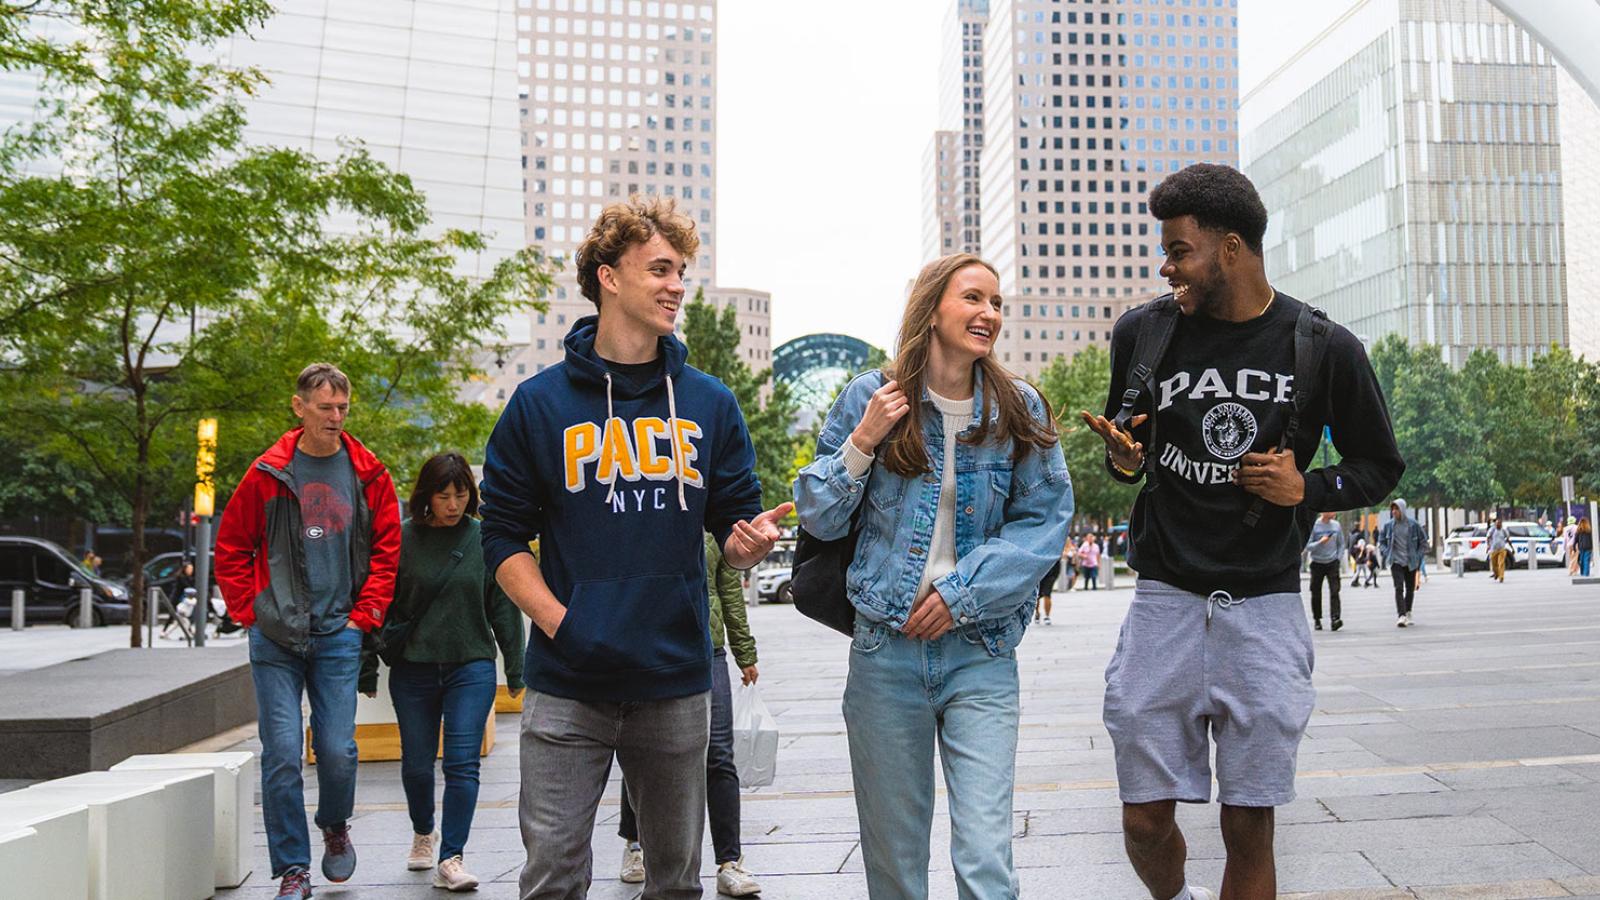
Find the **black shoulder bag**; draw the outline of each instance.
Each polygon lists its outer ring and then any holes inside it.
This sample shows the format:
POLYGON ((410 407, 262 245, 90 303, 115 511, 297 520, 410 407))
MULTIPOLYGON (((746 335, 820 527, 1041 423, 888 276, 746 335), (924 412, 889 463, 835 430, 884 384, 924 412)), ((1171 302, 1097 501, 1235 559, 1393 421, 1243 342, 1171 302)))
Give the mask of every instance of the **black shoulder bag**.
POLYGON ((450 559, 438 573, 438 580, 426 601, 412 609, 400 610, 391 609, 391 614, 386 616, 380 627, 372 632, 370 649, 386 664, 392 668, 403 659, 404 648, 415 622, 421 618, 432 603, 442 592, 455 566, 464 557, 466 544, 477 533, 475 529, 468 528, 467 533, 451 552, 450 559))
MULTIPOLYGON (((865 488, 847 534, 843 537, 832 541, 821 540, 802 528, 798 529, 790 585, 795 607, 800 613, 825 626, 848 636, 853 636, 856 611, 848 596, 846 586, 848 569, 853 562, 860 534, 862 507, 868 502, 865 488)), ((869 468, 868 484, 872 476, 869 468)))

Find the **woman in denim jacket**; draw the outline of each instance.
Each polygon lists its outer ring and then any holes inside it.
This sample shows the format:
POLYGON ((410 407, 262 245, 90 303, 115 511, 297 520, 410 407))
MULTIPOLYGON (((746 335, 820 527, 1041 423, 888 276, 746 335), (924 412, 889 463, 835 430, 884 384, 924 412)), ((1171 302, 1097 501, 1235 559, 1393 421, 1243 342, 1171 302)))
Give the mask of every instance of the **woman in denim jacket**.
POLYGON ((869 893, 872 900, 920 900, 927 897, 936 743, 943 766, 952 823, 952 861, 961 898, 1014 898, 1017 894, 1010 839, 1019 703, 1015 649, 1032 617, 1037 583, 1060 553, 1073 509, 1070 481, 1049 410, 1038 392, 1000 367, 990 352, 1001 328, 1002 299, 993 267, 968 253, 928 263, 914 284, 900 328, 897 357, 886 373, 872 372, 852 380, 830 411, 813 462, 800 472, 794 491, 801 524, 821 540, 843 538, 855 524, 861 533, 846 585, 857 615, 843 704, 869 893))

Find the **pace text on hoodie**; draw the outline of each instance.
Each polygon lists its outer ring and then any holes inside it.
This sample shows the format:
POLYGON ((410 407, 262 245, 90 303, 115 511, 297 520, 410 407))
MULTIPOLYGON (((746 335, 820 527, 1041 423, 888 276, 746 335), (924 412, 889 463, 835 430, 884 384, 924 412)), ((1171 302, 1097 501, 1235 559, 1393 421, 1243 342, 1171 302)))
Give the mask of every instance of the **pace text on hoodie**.
POLYGON ((658 339, 663 368, 658 376, 638 385, 613 377, 594 349, 598 318, 590 315, 577 321, 565 339, 566 360, 523 382, 509 401, 487 444, 482 485, 482 529, 485 565, 490 573, 539 537, 541 572, 550 590, 568 609, 553 640, 534 628, 526 650, 525 677, 533 691, 580 700, 616 702, 671 698, 709 691, 711 663, 703 531, 724 545, 735 523, 762 513, 753 446, 735 397, 720 381, 685 364, 687 348, 672 335, 658 339))

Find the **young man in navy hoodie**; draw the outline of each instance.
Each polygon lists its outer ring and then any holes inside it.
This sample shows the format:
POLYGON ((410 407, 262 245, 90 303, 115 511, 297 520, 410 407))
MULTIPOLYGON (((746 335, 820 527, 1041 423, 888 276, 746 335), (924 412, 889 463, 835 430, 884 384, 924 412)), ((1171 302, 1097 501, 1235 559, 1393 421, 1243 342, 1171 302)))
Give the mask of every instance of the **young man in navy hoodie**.
POLYGON ((528 858, 519 882, 522 900, 582 900, 592 879, 591 839, 596 811, 615 755, 625 774, 646 857, 645 900, 699 899, 712 657, 702 531, 712 532, 733 567, 747 570, 766 556, 779 535, 777 522, 793 504, 762 512, 752 443, 736 399, 720 381, 685 365, 687 349, 672 333, 685 291, 682 275, 699 247, 694 225, 667 200, 637 197, 606 208, 576 253, 579 286, 600 312, 577 321, 565 339, 566 360, 519 385, 487 445, 482 490, 484 560, 506 593, 534 622, 525 668, 529 690, 522 721, 520 823, 528 858), (536 563, 527 544, 539 537, 542 561, 536 563))

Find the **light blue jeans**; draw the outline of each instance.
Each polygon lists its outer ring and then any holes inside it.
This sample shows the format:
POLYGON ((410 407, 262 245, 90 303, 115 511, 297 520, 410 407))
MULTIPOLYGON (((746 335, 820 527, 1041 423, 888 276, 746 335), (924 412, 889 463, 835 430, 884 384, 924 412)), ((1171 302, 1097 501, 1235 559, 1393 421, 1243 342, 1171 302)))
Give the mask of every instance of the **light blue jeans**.
POLYGON ((989 655, 974 628, 954 630, 934 642, 908 639, 891 627, 857 618, 843 703, 869 896, 874 900, 924 900, 928 897, 930 837, 935 796, 934 753, 937 746, 946 784, 951 822, 951 857, 961 900, 1013 900, 1018 894, 1011 847, 1014 774, 1019 716, 1018 676, 1014 651, 998 657, 989 655))

